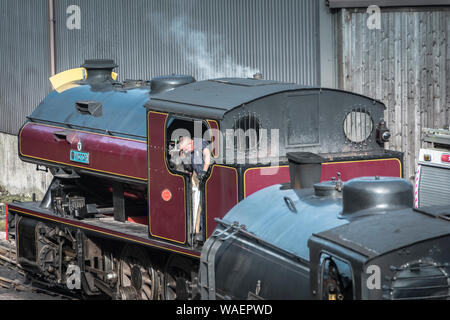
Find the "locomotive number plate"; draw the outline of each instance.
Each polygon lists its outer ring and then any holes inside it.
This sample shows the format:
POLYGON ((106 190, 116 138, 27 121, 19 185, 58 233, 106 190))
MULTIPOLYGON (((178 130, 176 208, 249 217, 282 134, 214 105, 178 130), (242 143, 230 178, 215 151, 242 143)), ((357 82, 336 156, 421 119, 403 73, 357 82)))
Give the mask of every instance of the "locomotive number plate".
POLYGON ((85 164, 89 164, 89 153, 76 151, 75 150, 71 150, 70 153, 70 159, 71 161, 85 164))

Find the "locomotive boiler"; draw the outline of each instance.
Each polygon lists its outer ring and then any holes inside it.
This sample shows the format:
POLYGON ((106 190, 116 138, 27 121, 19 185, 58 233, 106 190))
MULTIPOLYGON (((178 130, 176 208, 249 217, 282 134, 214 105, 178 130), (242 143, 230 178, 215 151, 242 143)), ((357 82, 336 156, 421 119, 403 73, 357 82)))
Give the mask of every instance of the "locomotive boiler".
POLYGON ((216 230, 204 245, 201 258, 199 284, 203 299, 290 299, 350 300, 357 299, 396 300, 413 299, 450 299, 450 211, 448 206, 431 206, 413 209, 413 185, 408 181, 398 178, 376 176, 356 178, 344 183, 337 177, 329 181, 320 182, 320 165, 324 160, 318 155, 307 153, 294 153, 288 155, 292 161, 291 183, 275 185, 257 192, 237 205, 220 221, 216 230))
POLYGON ((402 177, 402 153, 383 149, 390 135, 383 118, 385 107, 381 102, 354 93, 253 78, 228 78, 197 81, 192 76, 174 75, 156 77, 150 81, 136 80, 116 81, 111 73, 117 66, 112 60, 87 60, 82 67, 82 77, 65 82, 46 97, 28 118, 19 133, 18 153, 22 160, 37 165, 40 170, 48 170, 55 176, 42 201, 8 204, 9 237, 16 240, 18 262, 31 276, 64 288, 78 274, 80 283, 74 289, 88 296, 102 295, 122 299, 191 299, 200 295, 197 285, 199 264, 203 245, 225 214, 241 201, 264 188, 289 181, 288 152, 313 152, 325 159, 320 166, 320 181, 328 181, 340 171, 342 181, 366 175, 402 177), (178 139, 182 136, 199 137, 208 143, 213 161, 199 187, 199 202, 193 194, 191 165, 179 161, 178 139))

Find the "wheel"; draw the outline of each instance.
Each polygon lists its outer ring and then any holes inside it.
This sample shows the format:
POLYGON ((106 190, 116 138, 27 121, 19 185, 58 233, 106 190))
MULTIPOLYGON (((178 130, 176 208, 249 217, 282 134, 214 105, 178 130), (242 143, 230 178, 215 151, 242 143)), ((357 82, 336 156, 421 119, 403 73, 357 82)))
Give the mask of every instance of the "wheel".
POLYGON ((165 268, 164 275, 162 283, 163 287, 163 298, 166 300, 192 300, 192 294, 192 267, 190 263, 184 259, 177 257, 179 256, 172 255, 169 259, 167 263, 165 268))
POLYGON ((152 264, 148 255, 141 247, 126 245, 122 252, 120 264, 120 295, 122 299, 156 300, 159 287, 158 275, 152 264))
POLYGON ((189 282, 188 276, 184 271, 174 267, 169 271, 164 274, 164 300, 189 300, 189 289, 187 283, 189 282))

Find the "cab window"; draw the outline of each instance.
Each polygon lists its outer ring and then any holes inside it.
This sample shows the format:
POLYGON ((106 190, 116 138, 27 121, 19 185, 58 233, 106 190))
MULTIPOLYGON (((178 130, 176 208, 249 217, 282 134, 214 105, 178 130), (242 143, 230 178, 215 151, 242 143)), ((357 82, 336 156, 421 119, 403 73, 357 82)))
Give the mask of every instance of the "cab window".
POLYGON ((322 300, 353 300, 353 274, 351 266, 349 263, 341 259, 335 257, 329 254, 323 253, 321 256, 320 281, 322 288, 322 300))
POLYGON ((200 120, 187 119, 174 117, 169 117, 167 121, 166 132, 166 141, 167 163, 169 170, 176 173, 187 174, 192 172, 192 167, 190 164, 190 158, 188 159, 182 154, 178 148, 178 143, 181 137, 186 136, 193 138, 195 131, 195 126, 201 125, 202 138, 208 129, 208 128, 205 122, 200 120))

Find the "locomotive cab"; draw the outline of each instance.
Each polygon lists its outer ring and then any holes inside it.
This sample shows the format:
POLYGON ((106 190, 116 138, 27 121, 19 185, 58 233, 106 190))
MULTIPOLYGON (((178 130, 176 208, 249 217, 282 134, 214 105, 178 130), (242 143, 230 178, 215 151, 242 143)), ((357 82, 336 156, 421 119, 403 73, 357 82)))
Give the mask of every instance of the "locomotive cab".
MULTIPOLYGON (((235 205, 255 192, 273 184, 289 182, 289 162, 287 154, 291 152, 315 152, 325 159, 319 166, 322 181, 330 180, 339 170, 343 181, 362 175, 374 174, 402 177, 402 154, 383 149, 384 143, 377 127, 377 121, 383 117, 384 107, 382 103, 357 95, 337 90, 309 87, 258 79, 241 79, 229 78, 194 82, 175 89, 156 94, 147 103, 149 202, 149 233, 153 237, 188 246, 195 246, 193 238, 193 227, 195 216, 189 171, 178 156, 177 140, 184 135, 209 142, 213 161, 200 187, 201 199, 202 242, 209 238, 216 225, 215 219, 220 219, 235 205)), ((384 126, 383 133, 389 132, 384 126)))

